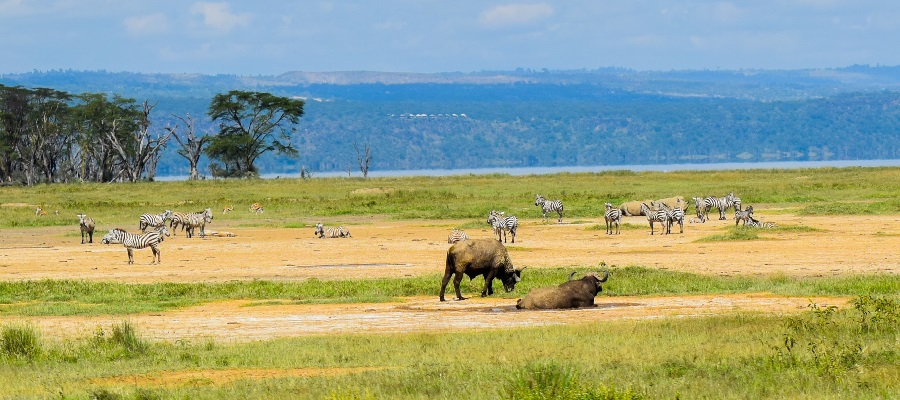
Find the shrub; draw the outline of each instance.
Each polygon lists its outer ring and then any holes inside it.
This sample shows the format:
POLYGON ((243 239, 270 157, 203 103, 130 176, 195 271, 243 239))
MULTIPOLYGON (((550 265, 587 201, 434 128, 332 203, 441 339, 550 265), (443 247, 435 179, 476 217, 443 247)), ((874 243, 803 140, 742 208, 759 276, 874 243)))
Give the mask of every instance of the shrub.
POLYGON ((27 326, 5 326, 2 330, 2 337, 0 337, 0 348, 4 355, 31 360, 37 357, 41 351, 41 346, 38 333, 33 327, 27 326))

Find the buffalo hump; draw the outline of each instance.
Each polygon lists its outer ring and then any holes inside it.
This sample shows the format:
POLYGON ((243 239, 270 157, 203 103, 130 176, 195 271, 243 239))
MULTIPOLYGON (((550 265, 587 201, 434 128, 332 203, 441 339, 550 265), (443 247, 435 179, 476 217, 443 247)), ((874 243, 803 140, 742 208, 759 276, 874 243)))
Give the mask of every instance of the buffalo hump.
POLYGON ((463 276, 467 276, 471 279, 480 275, 485 276, 485 285, 481 296, 485 296, 493 294, 492 282, 495 277, 502 281, 507 292, 513 290, 521 275, 521 271, 515 270, 505 246, 497 240, 491 239, 474 239, 455 243, 449 248, 445 265, 445 274, 442 280, 440 295, 440 300, 444 302, 444 295, 451 276, 454 276, 454 286, 458 300, 466 299, 461 295, 459 286, 463 276))

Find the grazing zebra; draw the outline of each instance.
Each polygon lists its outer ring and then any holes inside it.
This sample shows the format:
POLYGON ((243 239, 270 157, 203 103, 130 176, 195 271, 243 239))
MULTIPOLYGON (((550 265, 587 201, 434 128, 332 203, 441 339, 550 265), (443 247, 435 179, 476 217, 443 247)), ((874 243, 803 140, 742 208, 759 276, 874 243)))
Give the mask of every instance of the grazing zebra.
POLYGON ((735 198, 733 194, 734 193, 730 193, 724 197, 720 198, 712 196, 708 197, 704 200, 705 202, 705 206, 707 209, 716 208, 719 210, 720 216, 719 220, 726 220, 725 214, 728 208, 733 206, 733 202, 735 198))
POLYGON ((233 206, 224 206, 223 209, 222 214, 225 214, 231 211, 233 211, 233 206))
POLYGON ((700 197, 693 197, 695 205, 695 211, 699 222, 705 223, 708 218, 708 213, 710 209, 708 204, 706 203, 704 198, 700 197))
POLYGON ((317 223, 315 227, 315 235, 319 238, 339 238, 352 237, 349 231, 344 226, 332 227, 325 228, 322 223, 317 223))
POLYGON ((738 207, 736 207, 735 216, 735 225, 736 227, 742 220, 745 227, 750 218, 752 218, 753 212, 753 206, 748 206, 746 210, 742 210, 738 207))
POLYGON ((448 244, 452 244, 457 242, 462 241, 468 240, 468 235, 464 232, 456 228, 454 228, 448 236, 448 244))
POLYGON ((84 244, 85 242, 85 236, 87 235, 89 243, 92 243, 92 238, 95 228, 95 223, 93 218, 89 217, 84 214, 78 214, 79 219, 80 223, 81 239, 81 243, 84 244))
POLYGON ((158 246, 164 239, 164 235, 169 237, 169 231, 164 225, 155 230, 140 234, 133 234, 119 228, 112 229, 108 234, 104 236, 101 242, 104 244, 117 243, 121 243, 127 249, 129 265, 134 263, 133 258, 133 250, 150 247, 153 253, 153 260, 150 264, 161 263, 161 252, 158 246))
POLYGON ((667 223, 667 234, 671 232, 671 228, 673 224, 677 223, 680 227, 680 233, 683 234, 683 230, 684 224, 685 214, 684 210, 680 207, 676 207, 672 208, 666 208, 668 220, 667 223))
POLYGON ((556 200, 550 201, 546 199, 541 195, 537 194, 535 202, 535 205, 541 207, 543 215, 543 221, 546 222, 548 218, 548 214, 552 212, 556 212, 559 216, 558 223, 562 222, 564 208, 561 200, 556 200))
POLYGON ((212 222, 213 216, 210 208, 208 208, 203 211, 195 213, 187 213, 181 223, 186 231, 187 238, 190 238, 194 236, 194 229, 199 226, 200 232, 199 234, 201 238, 205 237, 205 225, 212 222))
POLYGON ((250 212, 261 213, 264 211, 263 206, 259 203, 254 203, 250 205, 249 210, 250 212))
POLYGON ((157 228, 164 226, 167 219, 171 219, 172 215, 172 210, 166 210, 160 214, 144 214, 140 216, 139 229, 144 233, 148 227, 157 228))
POLYGON ((498 235, 498 241, 506 242, 508 231, 512 238, 512 243, 515 243, 515 238, 517 233, 518 223, 518 218, 515 216, 505 216, 504 212, 492 210, 489 214, 487 221, 494 228, 494 233, 498 235))
POLYGON ((37 207, 35 213, 36 216, 46 216, 47 214, 41 207, 37 207))
POLYGON ((169 228, 173 236, 176 236, 177 230, 180 224, 182 231, 185 227, 184 221, 185 221, 189 213, 183 212, 173 212, 170 221, 169 228))
POLYGON ((651 235, 655 234, 654 233, 654 222, 659 222, 661 225, 661 232, 665 233, 665 229, 668 222, 668 212, 658 206, 655 202, 651 202, 651 205, 655 208, 651 208, 651 206, 646 203, 641 203, 641 212, 647 216, 648 221, 651 228, 651 235))
POLYGON ((767 228, 765 229, 774 228, 778 226, 774 223, 770 222, 762 222, 752 217, 752 214, 747 221, 746 224, 748 226, 758 228, 767 228))
POLYGON ((612 234, 612 225, 614 222, 616 231, 615 234, 620 234, 621 211, 617 208, 614 208, 611 203, 605 203, 606 211, 604 215, 606 223, 606 234, 612 234))

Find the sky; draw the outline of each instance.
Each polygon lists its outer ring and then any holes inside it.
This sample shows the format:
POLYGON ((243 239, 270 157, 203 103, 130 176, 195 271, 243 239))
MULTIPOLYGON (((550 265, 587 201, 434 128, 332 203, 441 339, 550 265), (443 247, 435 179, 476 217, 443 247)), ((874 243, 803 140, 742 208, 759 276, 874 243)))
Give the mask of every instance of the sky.
POLYGON ((119 72, 272 75, 293 71, 464 72, 524 69, 574 70, 613 67, 655 71, 698 69, 793 69, 842 67, 857 64, 900 66, 900 0, 759 0, 729 1, 677 0, 562 0, 558 1, 428 0, 273 0, 251 1, 127 0, 0 0, 0 74, 65 69, 119 72))

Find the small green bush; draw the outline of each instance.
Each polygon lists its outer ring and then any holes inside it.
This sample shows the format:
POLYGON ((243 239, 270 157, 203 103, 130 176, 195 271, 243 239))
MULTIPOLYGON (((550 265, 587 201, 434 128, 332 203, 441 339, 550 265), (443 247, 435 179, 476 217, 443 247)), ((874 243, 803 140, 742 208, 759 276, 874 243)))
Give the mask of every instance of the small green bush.
POLYGON ((35 359, 41 353, 41 344, 38 333, 32 326, 22 326, 13 325, 9 326, 4 326, 2 330, 2 337, 0 337, 0 349, 4 355, 29 360, 35 359))

